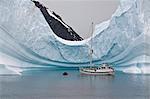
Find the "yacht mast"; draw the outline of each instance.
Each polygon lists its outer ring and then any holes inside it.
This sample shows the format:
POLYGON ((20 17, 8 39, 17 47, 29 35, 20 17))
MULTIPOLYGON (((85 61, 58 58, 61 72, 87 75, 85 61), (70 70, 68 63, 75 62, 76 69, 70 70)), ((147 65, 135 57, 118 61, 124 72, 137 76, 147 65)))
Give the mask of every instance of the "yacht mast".
POLYGON ((93 62, 92 58, 93 52, 92 45, 93 33, 93 21, 92 24, 92 29, 91 38, 90 51, 90 66, 92 66, 92 60, 93 62))

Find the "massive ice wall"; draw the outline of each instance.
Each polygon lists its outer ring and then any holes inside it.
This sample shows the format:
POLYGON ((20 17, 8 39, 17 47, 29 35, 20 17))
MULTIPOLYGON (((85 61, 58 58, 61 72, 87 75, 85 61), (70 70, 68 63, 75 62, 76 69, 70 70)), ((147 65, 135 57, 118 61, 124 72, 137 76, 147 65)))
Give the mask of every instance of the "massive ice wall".
POLYGON ((93 60, 94 64, 110 63, 118 70, 131 73, 149 73, 150 69, 150 42, 150 33, 149 29, 150 23, 149 19, 150 13, 149 9, 150 1, 148 0, 120 0, 120 4, 116 12, 112 15, 111 19, 95 26, 93 37, 91 43, 91 38, 81 41, 67 41, 60 38, 55 35, 49 27, 39 9, 35 7, 33 3, 29 0, 0 0, 0 17, 1 15, 0 24, 0 74, 8 73, 12 73, 12 72, 20 74, 24 70, 31 70, 35 68, 41 68, 39 69, 48 68, 76 67, 87 66, 89 63, 89 47, 92 42, 92 47, 94 51, 93 60))

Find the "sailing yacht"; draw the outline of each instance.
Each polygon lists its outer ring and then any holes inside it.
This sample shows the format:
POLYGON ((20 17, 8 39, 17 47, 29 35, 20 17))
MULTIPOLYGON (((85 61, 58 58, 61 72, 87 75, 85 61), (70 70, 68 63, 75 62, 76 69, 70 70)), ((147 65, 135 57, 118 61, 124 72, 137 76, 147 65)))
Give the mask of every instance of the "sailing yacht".
POLYGON ((114 75, 115 71, 114 68, 113 68, 108 64, 104 63, 99 66, 97 67, 94 66, 94 67, 89 66, 91 67, 84 67, 80 68, 80 72, 81 74, 94 75, 114 75))
MULTIPOLYGON (((90 55, 90 66, 88 67, 83 67, 79 68, 79 70, 81 74, 94 75, 114 75, 115 71, 113 67, 112 69, 112 66, 110 64, 106 63, 104 63, 98 66, 94 66, 94 64, 92 64, 92 56, 94 52, 92 48, 92 36, 91 37, 91 43, 89 55, 90 55)), ((93 21, 92 23, 92 34, 93 36, 93 21)))

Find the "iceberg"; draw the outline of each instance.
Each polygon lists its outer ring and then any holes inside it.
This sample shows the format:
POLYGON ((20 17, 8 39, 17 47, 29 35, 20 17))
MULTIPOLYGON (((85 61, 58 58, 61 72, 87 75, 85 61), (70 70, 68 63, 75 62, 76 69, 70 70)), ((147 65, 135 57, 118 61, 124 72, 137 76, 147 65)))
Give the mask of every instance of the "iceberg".
POLYGON ((116 70, 122 71, 128 73, 133 73, 146 74, 150 73, 150 19, 150 8, 149 10, 150 0, 120 0, 120 4, 115 12, 109 20, 99 24, 95 25, 93 36, 87 39, 79 41, 69 41, 57 36, 49 26, 42 14, 39 8, 35 7, 34 3, 29 0, 0 0, 0 54, 0 74, 22 74, 20 73, 27 70, 42 69, 48 68, 52 69, 71 68, 75 68, 89 65, 90 60, 89 57, 89 47, 92 43, 92 49, 94 50, 93 61, 94 64, 108 63, 112 64, 116 70))

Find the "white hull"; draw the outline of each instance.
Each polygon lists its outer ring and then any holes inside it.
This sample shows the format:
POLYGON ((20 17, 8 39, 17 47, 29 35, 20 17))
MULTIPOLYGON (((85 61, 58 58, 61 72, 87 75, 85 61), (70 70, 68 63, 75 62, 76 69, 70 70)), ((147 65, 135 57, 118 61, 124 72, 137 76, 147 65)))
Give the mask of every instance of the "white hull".
POLYGON ((112 72, 91 72, 80 70, 81 75, 82 74, 91 75, 114 75, 116 73, 112 72))
POLYGON ((113 68, 108 66, 105 65, 107 64, 103 64, 102 66, 98 68, 94 67, 92 67, 80 68, 80 72, 81 74, 92 75, 114 75, 115 72, 113 68))

